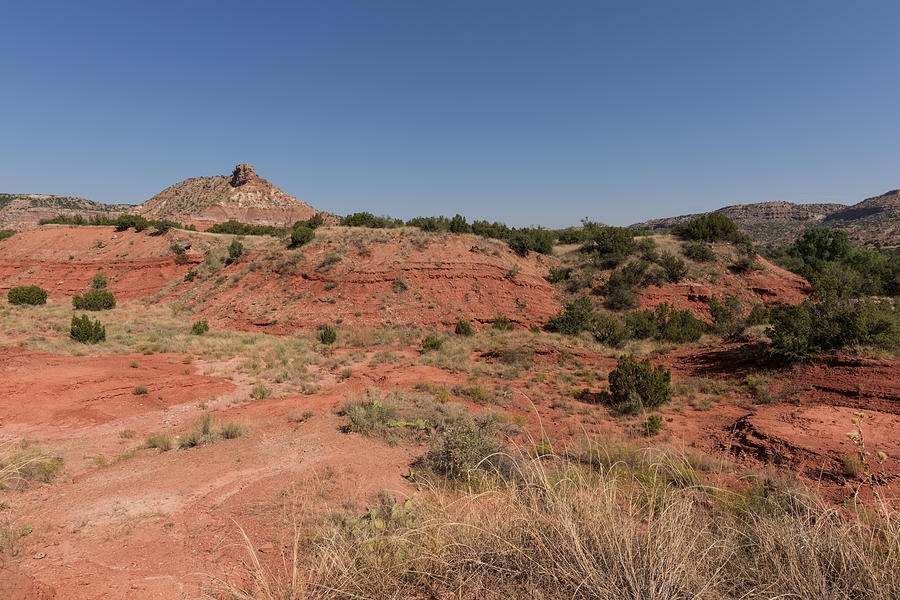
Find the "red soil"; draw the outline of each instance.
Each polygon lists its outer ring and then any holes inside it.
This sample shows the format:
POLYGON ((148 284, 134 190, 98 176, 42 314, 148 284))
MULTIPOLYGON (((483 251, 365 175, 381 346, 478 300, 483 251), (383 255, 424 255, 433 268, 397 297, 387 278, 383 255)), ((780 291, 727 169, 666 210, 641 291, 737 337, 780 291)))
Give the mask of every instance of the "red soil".
POLYGON ((712 321, 707 301, 714 295, 721 299, 726 295, 735 295, 746 308, 760 303, 767 307, 777 303, 798 304, 808 297, 811 292, 809 284, 801 277, 758 257, 759 269, 742 273, 734 273, 726 270, 716 284, 687 282, 679 283, 669 283, 659 287, 650 286, 640 291, 641 308, 652 308, 663 302, 669 302, 678 310, 688 309, 707 321, 712 321))
POLYGON ((374 241, 357 246, 338 234, 317 245, 271 259, 257 256, 223 269, 219 275, 193 285, 184 284, 181 300, 198 305, 211 324, 230 329, 258 329, 280 334, 337 322, 343 327, 390 327, 399 325, 446 326, 463 319, 483 324, 504 315, 521 328, 542 323, 562 308, 554 288, 543 278, 554 260, 534 253, 526 258, 519 257, 503 244, 468 235, 431 235, 405 230, 393 234, 389 242, 374 241), (248 270, 247 263, 256 260, 256 269, 248 270), (328 265, 328 256, 340 259, 328 265))
MULTIPOLYGON (((44 226, 37 229, 23 231, 0 243, 0 293, 19 285, 39 285, 47 290, 51 297, 69 297, 86 292, 94 275, 102 270, 110 280, 109 289, 121 300, 150 296, 155 294, 172 281, 180 279, 190 269, 190 264, 176 265, 170 246, 174 234, 159 236, 151 235, 146 231, 139 233, 132 230, 118 232, 112 227, 86 227, 44 226)), ((189 262, 198 262, 203 256, 189 253, 189 262)), ((188 237, 181 232, 179 238, 188 237)))

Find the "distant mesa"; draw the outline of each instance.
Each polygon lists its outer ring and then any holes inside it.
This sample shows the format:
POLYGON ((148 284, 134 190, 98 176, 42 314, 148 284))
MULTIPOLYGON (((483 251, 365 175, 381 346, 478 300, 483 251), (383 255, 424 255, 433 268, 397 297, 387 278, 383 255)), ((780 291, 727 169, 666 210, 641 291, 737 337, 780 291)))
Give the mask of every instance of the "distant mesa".
POLYGON ((336 220, 332 215, 317 210, 257 175, 253 165, 244 163, 236 166, 230 175, 190 178, 165 189, 136 208, 135 212, 151 219, 168 219, 205 229, 217 223, 233 220, 256 225, 287 226, 299 220, 304 220, 321 213, 328 223, 336 220))
MULTIPOLYGON (((797 204, 781 201, 726 206, 713 212, 729 217, 757 243, 771 243, 775 245, 790 243, 810 227, 829 227, 846 231, 851 239, 857 243, 868 244, 877 243, 894 246, 900 243, 900 190, 892 190, 882 195, 870 198, 851 206, 840 204, 797 204)), ((632 229, 663 230, 687 221, 698 215, 691 214, 681 216, 650 220, 632 225, 632 229)))

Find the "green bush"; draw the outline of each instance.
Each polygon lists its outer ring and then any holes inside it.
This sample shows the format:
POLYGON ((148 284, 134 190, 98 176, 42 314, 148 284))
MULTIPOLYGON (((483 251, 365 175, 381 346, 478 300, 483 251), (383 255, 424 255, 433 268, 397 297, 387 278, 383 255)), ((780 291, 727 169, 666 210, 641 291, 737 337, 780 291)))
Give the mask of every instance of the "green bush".
POLYGON ((758 304, 753 306, 746 319, 746 323, 749 325, 760 325, 769 323, 769 311, 765 306, 758 304))
POLYGON ((450 220, 449 227, 449 231, 452 233, 471 233, 471 228, 464 217, 458 214, 457 214, 450 220))
POLYGON ((86 314, 81 317, 73 317, 71 322, 70 333, 71 338, 79 342, 87 344, 94 344, 106 340, 106 331, 104 326, 97 320, 92 321, 86 314))
POLYGON ((547 331, 571 335, 576 335, 582 331, 588 330, 592 329, 596 315, 591 305, 590 299, 586 297, 581 297, 572 302, 565 304, 563 310, 548 321, 544 327, 547 331))
POLYGON ((115 221, 115 227, 117 231, 123 231, 133 227, 136 232, 140 232, 150 227, 150 221, 143 217, 138 215, 127 214, 125 215, 120 215, 115 221))
POLYGON ((705 243, 696 242, 694 243, 688 244, 682 249, 682 253, 688 258, 697 262, 711 262, 715 260, 716 256, 712 249, 705 243))
POLYGON ((734 241, 741 239, 740 232, 735 223, 729 218, 717 213, 711 213, 696 217, 686 223, 674 227, 672 231, 677 236, 687 240, 713 242, 725 240, 734 241))
POLYGON ((337 337, 336 331, 333 327, 329 326, 323 326, 319 331, 318 338, 322 344, 328 345, 332 344, 336 341, 337 337))
POLYGON ((440 350, 442 346, 443 342, 438 336, 432 335, 428 335, 423 339, 422 344, 422 348, 423 352, 427 352, 435 350, 440 350))
POLYGON ((635 249, 634 232, 628 228, 608 226, 583 219, 583 232, 584 240, 583 251, 596 253, 602 256, 615 255, 626 257, 635 249))
POLYGON ((715 332, 726 337, 733 337, 740 334, 743 330, 743 324, 741 321, 741 305, 737 297, 730 295, 726 295, 723 299, 713 296, 708 300, 708 304, 713 321, 713 328, 715 332))
POLYGON ((237 262, 241 257, 244 253, 244 247, 242 243, 235 238, 231 243, 228 248, 228 252, 229 256, 226 262, 229 264, 237 262))
POLYGON ((26 286, 19 286, 11 288, 7 294, 7 298, 10 304, 19 305, 38 305, 46 303, 47 295, 47 291, 36 285, 30 285, 26 286))
POLYGON ((619 319, 612 315, 600 313, 596 315, 591 331, 595 339, 599 342, 612 347, 618 347, 628 339, 628 332, 626 328, 619 319))
POLYGON ((191 333, 194 335, 202 335, 208 332, 210 328, 208 322, 205 320, 198 320, 192 324, 191 329, 191 333))
POLYGON ((622 404, 628 402, 630 394, 636 394, 644 407, 650 408, 659 406, 669 401, 672 396, 672 389, 670 385, 671 376, 669 371, 660 365, 653 367, 648 359, 639 362, 633 355, 625 355, 618 360, 617 368, 610 373, 608 378, 611 398, 615 404, 622 404))
POLYGON ((677 343, 686 343, 698 341, 706 329, 706 324, 697 318, 688 310, 676 310, 666 302, 656 305, 655 316, 658 326, 657 339, 677 343))
POLYGON ((72 302, 75 309, 81 310, 98 311, 111 309, 115 307, 116 303, 114 296, 111 292, 101 289, 92 289, 81 296, 77 295, 73 297, 72 302))
POLYGON ((634 311, 625 315, 625 325, 627 329, 629 337, 637 339, 646 339, 658 336, 659 328, 653 311, 649 310, 644 310, 640 311, 634 311))
POLYGON ((687 275, 687 267, 684 261, 668 252, 664 252, 661 257, 659 264, 663 268, 667 281, 674 283, 681 282, 687 275))
POLYGON ((11 237, 16 234, 16 230, 8 229, 0 229, 0 241, 2 241, 11 237))
POLYGON ((642 425, 643 434, 648 437, 652 437, 656 435, 661 431, 663 424, 663 419, 657 415, 650 415, 642 425))
POLYGON ((826 352, 856 345, 869 346, 890 350, 900 347, 900 308, 889 301, 873 301, 838 302, 832 298, 823 302, 805 301, 798 306, 778 305, 770 310, 770 327, 766 330, 770 341, 769 354, 777 360, 789 362, 808 362, 826 352))
POLYGON ((291 230, 289 247, 294 248, 299 247, 311 241, 315 235, 314 230, 307 225, 306 223, 301 221, 294 224, 291 230))
POLYGON ((521 256, 527 256, 530 251, 532 251, 543 254, 551 254, 555 238, 554 232, 541 228, 521 228, 513 230, 508 239, 507 242, 511 249, 521 256))
POLYGON ((562 268, 552 267, 545 279, 550 283, 558 283, 565 280, 569 279, 571 274, 572 270, 571 268, 562 268))
POLYGON ((629 289, 617 288, 607 294, 604 304, 605 307, 611 310, 622 310, 635 307, 638 303, 637 295, 629 289))
POLYGON ((98 271, 93 278, 91 284, 91 288, 94 290, 105 290, 108 284, 108 280, 106 276, 102 273, 98 271))
POLYGON ((402 220, 384 216, 378 217, 368 212, 357 212, 341 218, 340 225, 350 227, 387 228, 391 228, 403 226, 402 220))
POLYGON ((473 329, 470 323, 467 321, 461 319, 457 321, 455 328, 455 335, 469 336, 473 334, 473 329))
POLYGON ((508 318, 504 316, 498 316, 492 320, 492 325, 494 329, 499 330, 506 331, 510 331, 514 329, 514 323, 508 318))

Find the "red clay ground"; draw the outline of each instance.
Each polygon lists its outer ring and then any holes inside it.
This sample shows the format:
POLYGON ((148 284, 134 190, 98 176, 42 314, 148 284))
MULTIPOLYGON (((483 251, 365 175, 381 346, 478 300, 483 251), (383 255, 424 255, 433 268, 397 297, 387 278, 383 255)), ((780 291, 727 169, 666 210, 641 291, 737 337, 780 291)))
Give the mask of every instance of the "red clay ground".
MULTIPOLYGON (((0 408, 5 432, 29 436, 65 459, 63 475, 54 483, 6 495, 17 525, 31 524, 35 531, 22 540, 20 556, 4 559, 0 588, 10 598, 169 598, 194 595, 207 574, 223 575, 243 557, 235 522, 245 528, 261 556, 272 558, 291 530, 280 506, 286 490, 315 495, 319 511, 348 502, 362 506, 384 488, 401 497, 411 491, 403 477, 422 446, 392 447, 383 442, 341 432, 340 407, 372 388, 410 390, 426 381, 439 390, 472 385, 469 374, 413 364, 419 353, 395 349, 395 362, 371 365, 376 349, 335 351, 334 358, 354 356, 350 378, 342 381, 326 370, 319 374, 323 387, 318 393, 248 402, 249 382, 231 382, 196 374, 217 365, 194 363, 186 375, 179 356, 59 357, 7 348, 0 357, 6 378, 0 386, 0 408), (218 421, 238 421, 250 426, 246 436, 204 447, 160 453, 150 449, 100 468, 92 457, 100 454, 111 460, 155 432, 180 433, 206 412, 218 421), (130 391, 143 381, 152 392, 140 398, 130 391), (135 439, 121 439, 118 431, 136 429, 135 439), (34 382, 34 373, 47 374, 34 382)), ((701 378, 723 384, 710 410, 690 409, 682 398, 664 412, 670 418, 659 442, 677 449, 691 449, 754 468, 770 466, 799 473, 838 502, 853 493, 854 481, 842 475, 840 459, 851 450, 845 438, 859 385, 864 386, 870 419, 863 428, 869 445, 890 455, 884 471, 887 485, 897 485, 900 448, 895 436, 900 388, 895 361, 865 361, 811 366, 769 374, 770 393, 778 397, 788 385, 791 398, 764 405, 755 404, 742 384, 741 365, 720 349, 679 350, 667 357, 676 384, 687 385, 701 378)), ((587 434, 621 438, 633 433, 633 421, 616 419, 602 406, 562 398, 553 377, 535 381, 535 373, 569 373, 576 381, 585 368, 602 373, 614 367, 616 360, 573 348, 563 353, 544 343, 530 344, 535 363, 518 378, 486 386, 494 401, 478 406, 454 393, 454 398, 474 411, 496 410, 522 420, 534 439, 565 445, 587 434)), ((478 352, 472 359, 488 367, 501 359, 491 352, 478 352)), ((606 384, 598 380, 587 386, 597 394, 606 384)))

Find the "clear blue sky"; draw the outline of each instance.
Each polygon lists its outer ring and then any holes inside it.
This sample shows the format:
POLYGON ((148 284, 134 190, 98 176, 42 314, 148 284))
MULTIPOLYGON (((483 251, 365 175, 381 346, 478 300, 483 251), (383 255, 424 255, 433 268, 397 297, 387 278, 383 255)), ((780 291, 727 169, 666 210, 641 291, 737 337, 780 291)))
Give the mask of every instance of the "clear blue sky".
POLYGON ((775 200, 853 202, 900 186, 900 2, 698 1, 625 2, 479 1, 162 2, 4 1, 0 42, 0 191, 78 195, 104 202, 142 202, 165 187, 190 176, 225 174, 238 162, 251 162, 262 176, 318 208, 343 214, 360 210, 403 217, 456 213, 521 225, 565 226, 584 216, 614 224, 716 208, 726 204, 775 200))

